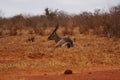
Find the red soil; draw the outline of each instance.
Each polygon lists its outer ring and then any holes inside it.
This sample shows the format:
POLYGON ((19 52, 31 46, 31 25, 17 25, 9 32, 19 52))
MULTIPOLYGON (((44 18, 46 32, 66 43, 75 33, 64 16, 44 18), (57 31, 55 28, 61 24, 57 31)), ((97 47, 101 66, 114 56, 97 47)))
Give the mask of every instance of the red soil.
POLYGON ((118 68, 109 68, 108 66, 108 69, 103 67, 99 68, 98 67, 96 68, 88 68, 83 70, 85 71, 80 71, 80 69, 71 69, 73 72, 73 74, 64 74, 65 69, 50 69, 34 70, 18 70, 2 71, 0 73, 0 80, 120 80, 120 69, 118 68))

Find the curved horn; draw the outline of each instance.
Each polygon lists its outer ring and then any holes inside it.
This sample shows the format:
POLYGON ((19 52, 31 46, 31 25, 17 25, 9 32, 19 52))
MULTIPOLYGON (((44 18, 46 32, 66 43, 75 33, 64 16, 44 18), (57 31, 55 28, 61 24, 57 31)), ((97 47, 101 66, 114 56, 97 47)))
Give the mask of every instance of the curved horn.
POLYGON ((59 22, 58 24, 57 22, 56 27, 48 38, 48 39, 55 33, 56 33, 57 30, 59 26, 59 22))
POLYGON ((57 22, 56 27, 54 30, 51 35, 55 33, 59 26, 59 22, 58 24, 57 22))

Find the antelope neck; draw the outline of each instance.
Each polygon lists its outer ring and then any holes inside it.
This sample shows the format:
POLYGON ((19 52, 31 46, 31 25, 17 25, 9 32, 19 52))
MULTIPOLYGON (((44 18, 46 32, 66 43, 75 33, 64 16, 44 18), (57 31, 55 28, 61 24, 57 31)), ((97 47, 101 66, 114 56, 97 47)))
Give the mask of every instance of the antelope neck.
POLYGON ((55 40, 56 44, 57 42, 61 40, 62 39, 58 36, 57 35, 55 40))

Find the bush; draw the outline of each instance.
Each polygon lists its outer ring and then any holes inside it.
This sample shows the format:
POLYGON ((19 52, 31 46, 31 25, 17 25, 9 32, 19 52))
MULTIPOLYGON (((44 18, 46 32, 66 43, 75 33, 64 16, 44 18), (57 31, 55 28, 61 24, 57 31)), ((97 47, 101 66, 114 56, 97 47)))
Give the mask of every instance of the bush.
MULTIPOLYGON (((63 11, 54 10, 54 11, 48 8, 45 9, 45 13, 44 15, 36 16, 32 16, 26 17, 20 14, 21 15, 17 15, 11 18, 0 18, 0 28, 3 30, 10 30, 9 36, 10 35, 17 35, 17 30, 26 29, 32 28, 36 34, 43 35, 44 35, 45 30, 49 28, 50 27, 55 27, 55 25, 58 21, 59 23, 61 25, 59 26, 64 28, 63 34, 66 35, 66 34, 73 35, 73 31, 75 27, 79 27, 79 32, 82 34, 88 34, 91 29, 95 35, 101 35, 109 37, 120 37, 120 5, 113 7, 109 9, 109 12, 102 11, 99 9, 95 9, 94 13, 88 12, 84 12, 80 14, 76 15, 67 15, 69 14, 63 11)), ((1 36, 3 34, 1 33, 0 33, 1 36)))

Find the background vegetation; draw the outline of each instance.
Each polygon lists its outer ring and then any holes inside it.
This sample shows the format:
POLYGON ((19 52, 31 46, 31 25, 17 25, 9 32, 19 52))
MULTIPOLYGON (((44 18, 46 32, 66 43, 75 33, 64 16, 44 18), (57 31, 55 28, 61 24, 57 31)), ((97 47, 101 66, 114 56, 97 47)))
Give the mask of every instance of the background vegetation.
POLYGON ((54 11, 48 8, 45 9, 45 13, 44 15, 30 16, 25 16, 21 14, 10 18, 3 18, 1 15, 0 20, 0 36, 10 35, 8 36, 23 35, 22 30, 28 30, 29 28, 28 34, 34 32, 35 34, 44 35, 45 35, 44 32, 47 28, 52 27, 54 27, 56 22, 59 22, 61 27, 65 29, 62 32, 64 35, 67 34, 73 35, 73 31, 75 27, 78 27, 79 29, 79 33, 84 34, 92 33, 93 34, 101 36, 114 37, 120 37, 120 5, 117 5, 117 6, 110 8, 108 12, 107 12, 103 10, 97 9, 93 12, 95 13, 87 12, 83 12, 79 14, 73 15, 68 15, 66 12, 62 11, 54 10, 54 11))

